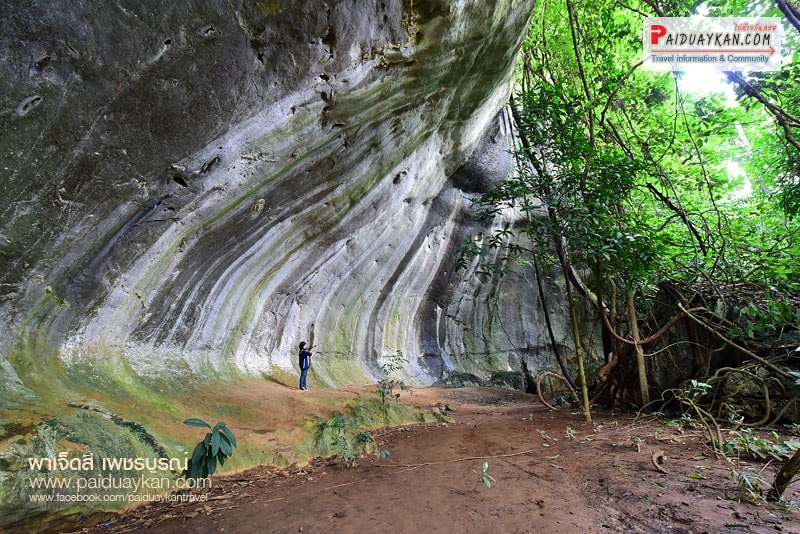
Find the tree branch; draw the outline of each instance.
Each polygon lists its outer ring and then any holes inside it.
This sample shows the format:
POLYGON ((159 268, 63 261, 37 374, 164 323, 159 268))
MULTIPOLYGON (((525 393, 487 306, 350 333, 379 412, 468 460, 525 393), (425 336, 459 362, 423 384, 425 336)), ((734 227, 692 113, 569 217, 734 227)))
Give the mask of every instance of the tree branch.
POLYGON ((779 125, 784 130, 784 134, 787 141, 798 150, 800 150, 800 141, 794 138, 791 127, 800 127, 800 120, 792 115, 784 109, 773 102, 761 93, 758 88, 749 83, 737 73, 732 71, 726 71, 725 74, 729 81, 737 85, 749 96, 755 99, 759 102, 772 114, 779 125))
POLYGON ((800 33, 800 10, 789 0, 776 0, 776 4, 781 11, 795 28, 800 33))
POLYGON ((678 215, 685 225, 694 236, 698 243, 703 254, 707 254, 707 248, 703 240, 698 231, 691 222, 683 209, 675 205, 669 198, 664 195, 652 184, 648 182, 646 186, 655 196, 671 210, 678 215))

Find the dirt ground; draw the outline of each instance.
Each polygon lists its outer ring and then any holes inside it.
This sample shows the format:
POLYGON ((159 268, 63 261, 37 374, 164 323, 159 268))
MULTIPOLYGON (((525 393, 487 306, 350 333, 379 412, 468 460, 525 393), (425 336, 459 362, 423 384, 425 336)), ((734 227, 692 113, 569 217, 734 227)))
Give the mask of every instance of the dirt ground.
MULTIPOLYGON (((536 397, 506 390, 478 388, 448 389, 415 389, 413 397, 400 400, 424 407, 442 403, 452 407, 451 422, 410 425, 377 433, 379 443, 392 453, 388 458, 364 457, 352 468, 319 459, 301 468, 258 467, 232 475, 214 476, 214 488, 203 490, 205 502, 147 503, 82 532, 227 533, 331 533, 429 532, 502 533, 655 533, 800 532, 800 516, 782 513, 779 507, 735 501, 738 486, 729 471, 750 466, 760 471, 765 464, 745 460, 735 466, 714 456, 700 430, 686 429, 651 417, 636 419, 633 415, 593 412, 593 423, 585 423, 582 413, 567 409, 552 411, 537 402, 536 397), (481 480, 483 462, 496 482, 487 487, 481 480)), ((800 501, 800 484, 794 484, 784 494, 788 501, 800 501)), ((765 467, 761 477, 771 482, 778 466, 774 464, 765 467)))

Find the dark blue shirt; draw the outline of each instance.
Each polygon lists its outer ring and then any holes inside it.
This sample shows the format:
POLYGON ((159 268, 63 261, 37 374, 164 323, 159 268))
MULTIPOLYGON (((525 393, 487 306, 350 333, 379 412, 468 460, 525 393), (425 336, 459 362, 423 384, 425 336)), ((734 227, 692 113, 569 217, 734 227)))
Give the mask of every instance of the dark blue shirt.
POLYGON ((309 350, 305 349, 301 349, 299 353, 299 365, 301 369, 308 369, 310 366, 310 359, 312 354, 309 350))

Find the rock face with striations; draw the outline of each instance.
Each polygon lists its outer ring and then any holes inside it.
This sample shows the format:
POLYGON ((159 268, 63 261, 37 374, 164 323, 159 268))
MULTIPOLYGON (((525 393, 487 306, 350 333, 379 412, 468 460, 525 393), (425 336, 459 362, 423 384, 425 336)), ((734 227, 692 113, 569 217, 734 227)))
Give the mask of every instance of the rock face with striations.
MULTIPOLYGON (((481 283, 470 270, 454 272, 456 250, 466 235, 491 231, 472 221, 470 200, 513 170, 507 127, 501 111, 510 93, 518 47, 525 34, 533 0, 328 1, 288 0, 81 2, 51 0, 47 2, 3 1, 0 156, 0 390, 5 436, 23 411, 48 413, 47 406, 116 391, 166 391, 200 380, 231 380, 246 375, 284 377, 295 374, 298 341, 313 340, 321 351, 317 379, 329 385, 372 382, 381 356, 401 350, 409 362, 404 374, 418 385, 436 383, 452 369, 479 373, 539 366, 551 357, 531 271, 481 283)), ((566 343, 563 314, 557 314, 560 342, 566 343)))

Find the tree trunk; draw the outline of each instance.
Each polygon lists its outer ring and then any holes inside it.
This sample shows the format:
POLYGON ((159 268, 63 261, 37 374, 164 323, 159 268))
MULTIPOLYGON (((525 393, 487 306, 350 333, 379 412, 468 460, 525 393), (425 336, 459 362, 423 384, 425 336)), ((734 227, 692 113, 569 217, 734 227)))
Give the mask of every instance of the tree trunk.
MULTIPOLYGON (((539 298, 541 304, 546 325, 552 348, 557 362, 563 374, 566 381, 569 385, 573 392, 577 392, 578 387, 569 373, 565 362, 557 343, 553 329, 549 311, 545 297, 546 293, 542 281, 541 270, 540 272, 536 251, 532 250, 533 267, 536 278, 539 298)), ((527 373, 527 369, 524 371, 527 373)))
POLYGON ((580 336, 580 332, 568 271, 568 266, 565 254, 559 254, 562 270, 564 275, 573 336, 578 367, 579 380, 581 388, 583 405, 586 422, 591 422, 590 403, 589 401, 588 390, 584 367, 584 361, 580 336))
POLYGON ((643 407, 650 404, 650 400, 646 369, 646 364, 644 354, 642 347, 638 342, 640 341, 634 298, 634 293, 632 289, 628 289, 626 296, 631 331, 633 339, 636 343, 635 347, 638 373, 640 394, 643 407))
POLYGON ((796 473, 800 470, 800 449, 794 453, 794 454, 781 468, 776 477, 772 487, 768 496, 769 500, 778 501, 796 473))
MULTIPOLYGON (((596 257, 594 265, 594 274, 596 285, 595 291, 597 296, 596 303, 597 310, 601 326, 601 333, 602 339, 604 364, 608 364, 613 354, 616 354, 613 337, 605 326, 602 317, 604 310, 600 308, 604 306, 603 282, 602 271, 599 257, 596 257)), ((610 316, 608 321, 613 325, 610 316)))

